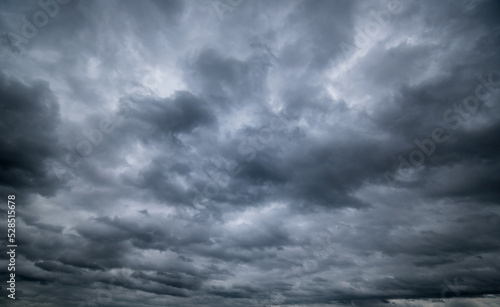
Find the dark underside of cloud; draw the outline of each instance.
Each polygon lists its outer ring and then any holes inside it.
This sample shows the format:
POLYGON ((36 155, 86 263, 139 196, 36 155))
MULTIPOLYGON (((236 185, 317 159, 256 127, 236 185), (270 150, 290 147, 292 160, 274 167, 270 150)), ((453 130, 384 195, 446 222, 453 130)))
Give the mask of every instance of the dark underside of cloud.
MULTIPOLYGON (((15 306, 313 306, 498 306, 500 302, 500 32, 500 2, 492 0, 436 1, 432 2, 295 0, 215 1, 8 1, 0 3, 0 192, 6 203, 7 195, 16 194, 17 206, 16 302, 11 302, 3 282, 0 301, 15 306)), ((8 280, 7 258, 0 258, 0 280, 8 280)), ((0 208, 2 230, 7 228, 7 208, 0 208)), ((0 245, 7 246, 6 236, 1 235, 0 245)))

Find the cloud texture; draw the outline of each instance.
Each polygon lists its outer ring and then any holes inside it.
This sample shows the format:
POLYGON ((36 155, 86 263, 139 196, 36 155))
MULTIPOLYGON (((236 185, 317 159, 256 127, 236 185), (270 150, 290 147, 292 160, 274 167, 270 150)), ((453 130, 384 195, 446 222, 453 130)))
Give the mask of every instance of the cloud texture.
MULTIPOLYGON (((405 2, 396 0, 366 1, 281 0, 229 1, 78 1, 2 1, 0 8, 1 45, 0 58, 0 195, 15 194, 18 202, 17 301, 8 301, 4 284, 0 301, 17 306, 259 306, 497 306, 500 301, 500 141, 500 2, 492 0, 405 2)), ((7 280, 7 258, 0 259, 0 275, 7 280)), ((2 229, 6 229, 7 209, 0 208, 2 229)))

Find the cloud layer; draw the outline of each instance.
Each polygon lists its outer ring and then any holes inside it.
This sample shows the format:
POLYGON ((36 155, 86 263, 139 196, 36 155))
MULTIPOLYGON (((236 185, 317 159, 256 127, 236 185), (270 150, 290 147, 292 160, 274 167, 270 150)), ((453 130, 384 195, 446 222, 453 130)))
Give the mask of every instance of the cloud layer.
MULTIPOLYGON (((18 220, 17 293, 19 306, 111 306, 387 306, 496 306, 499 302, 500 285, 499 134, 500 130, 500 2, 491 0, 421 2, 385 1, 259 0, 251 1, 49 1, 1 2, 0 141, 0 194, 16 194, 18 220)), ((0 275, 7 280, 7 259, 1 259, 0 275)), ((1 223, 5 229, 7 210, 1 208, 1 223)), ((7 303, 4 285, 1 300, 7 303)))

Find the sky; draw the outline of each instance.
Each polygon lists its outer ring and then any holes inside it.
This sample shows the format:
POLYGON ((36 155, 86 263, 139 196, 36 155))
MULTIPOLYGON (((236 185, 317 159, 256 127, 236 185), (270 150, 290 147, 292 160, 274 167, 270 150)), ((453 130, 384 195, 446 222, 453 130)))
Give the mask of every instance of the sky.
POLYGON ((2 306, 106 306, 110 307, 153 306, 318 306, 483 307, 500 305, 500 1, 474 0, 407 1, 397 0, 234 0, 94 1, 60 0, 22 1, 0 1, 0 175, 1 215, 0 302, 2 306), (16 196, 16 300, 7 298, 7 194, 16 196))

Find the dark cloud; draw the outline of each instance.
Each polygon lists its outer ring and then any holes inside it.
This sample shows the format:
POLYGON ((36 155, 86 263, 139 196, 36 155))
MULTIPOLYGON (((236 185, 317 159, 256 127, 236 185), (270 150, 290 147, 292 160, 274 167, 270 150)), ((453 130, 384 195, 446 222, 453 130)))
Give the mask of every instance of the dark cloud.
MULTIPOLYGON (((499 302, 499 148, 499 2, 491 0, 425 2, 381 1, 229 1, 68 1, 45 0, 24 2, 4 1, 0 4, 0 192, 16 195, 17 296, 24 306, 205 306, 496 306, 499 302)), ((7 280, 7 261, 1 260, 0 277, 7 280)), ((0 208, 1 224, 6 228, 8 209, 0 208)), ((2 304, 8 300, 2 285, 2 304)))
POLYGON ((180 92, 172 99, 168 99, 156 101, 152 100, 140 101, 134 101, 131 112, 137 120, 151 126, 150 135, 162 138, 181 133, 189 133, 199 126, 207 126, 211 125, 216 121, 215 117, 211 112, 207 103, 187 92, 180 92))
POLYGON ((0 142, 0 165, 2 172, 0 179, 0 185, 10 190, 15 189, 36 192, 48 196, 53 194, 58 184, 57 179, 50 173, 48 164, 49 160, 58 156, 58 140, 56 129, 60 121, 59 105, 47 82, 36 81, 28 85, 5 74, 0 74, 0 83, 1 116, 0 132, 3 136, 0 142))

